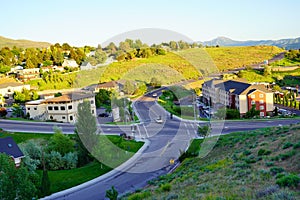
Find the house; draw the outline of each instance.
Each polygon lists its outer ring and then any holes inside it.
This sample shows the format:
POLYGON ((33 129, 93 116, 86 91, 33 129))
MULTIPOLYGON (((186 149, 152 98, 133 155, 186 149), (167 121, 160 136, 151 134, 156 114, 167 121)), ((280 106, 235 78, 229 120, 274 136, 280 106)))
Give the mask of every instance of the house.
POLYGON ((23 82, 30 80, 39 78, 40 76, 40 69, 38 68, 29 68, 27 69, 21 69, 16 71, 16 75, 17 79, 23 82))
POLYGON ((274 109, 273 96, 273 92, 266 89, 264 85, 255 84, 253 85, 248 83, 235 80, 230 80, 226 81, 222 80, 211 80, 203 83, 202 90, 204 99, 206 103, 212 106, 219 104, 226 106, 227 108, 238 109, 242 117, 255 105, 256 110, 260 110, 260 116, 262 117, 266 116, 271 113, 274 109))
POLYGON ((63 72, 64 71, 64 67, 60 66, 44 66, 42 67, 41 68, 42 73, 43 72, 58 71, 63 72))
POLYGON ((114 90, 117 91, 119 90, 119 86, 117 82, 115 81, 109 81, 111 82, 102 83, 97 85, 94 92, 97 93, 98 93, 100 89, 104 89, 110 91, 114 90))
POLYGON ((91 106, 91 113, 96 117, 95 95, 89 92, 85 92, 75 92, 61 95, 63 96, 44 99, 33 101, 28 102, 25 104, 26 110, 26 114, 28 113, 29 117, 33 119, 40 120, 47 120, 63 122, 70 123, 75 123, 77 119, 77 110, 78 104, 84 101, 89 101, 91 106))
POLYGON ((16 167, 19 167, 21 163, 21 159, 25 157, 24 155, 18 146, 15 142, 12 137, 7 137, 5 138, 0 138, 0 153, 4 153, 11 157, 14 161, 16 167))
POLYGON ((69 67, 74 68, 78 67, 78 65, 75 60, 69 60, 65 59, 62 65, 64 67, 69 67))
POLYGON ((13 99, 13 96, 14 92, 19 91, 17 92, 22 92, 23 88, 24 89, 30 90, 30 85, 24 85, 23 83, 15 82, 6 82, 8 83, 4 83, 0 84, 0 96, 4 97, 6 99, 13 99))
POLYGON ((80 70, 89 70, 97 68, 96 67, 92 65, 88 62, 83 62, 80 67, 80 70))

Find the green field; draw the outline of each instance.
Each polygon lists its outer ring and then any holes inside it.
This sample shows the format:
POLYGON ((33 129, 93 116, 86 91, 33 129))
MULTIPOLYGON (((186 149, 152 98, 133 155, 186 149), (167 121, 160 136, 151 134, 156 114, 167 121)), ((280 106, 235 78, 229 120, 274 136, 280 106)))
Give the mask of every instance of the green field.
POLYGON ((286 58, 282 58, 284 59, 277 61, 270 64, 272 66, 299 66, 300 64, 300 62, 290 60, 286 58))
POLYGON ((48 140, 49 138, 53 136, 53 134, 45 134, 29 133, 12 132, 8 132, 0 130, 0 138, 7 137, 12 137, 16 143, 21 143, 31 139, 44 139, 48 140))
POLYGON ((201 141, 193 141, 188 151, 188 156, 178 168, 172 173, 160 177, 156 180, 149 182, 150 186, 134 194, 122 198, 125 199, 208 199, 206 200, 227 199, 247 200, 254 199, 272 200, 291 199, 300 199, 299 185, 300 181, 299 173, 300 169, 300 125, 294 125, 287 127, 281 127, 267 128, 253 131, 234 133, 226 135, 222 135, 217 142, 213 150, 204 158, 196 157, 200 149, 201 141))
POLYGON ((238 67, 248 66, 253 64, 257 64, 263 62, 263 61, 271 58, 280 53, 284 51, 283 49, 277 47, 271 46, 253 46, 249 47, 229 47, 209 48, 205 48, 205 49, 212 59, 220 71, 225 71, 229 69, 240 68, 238 67))

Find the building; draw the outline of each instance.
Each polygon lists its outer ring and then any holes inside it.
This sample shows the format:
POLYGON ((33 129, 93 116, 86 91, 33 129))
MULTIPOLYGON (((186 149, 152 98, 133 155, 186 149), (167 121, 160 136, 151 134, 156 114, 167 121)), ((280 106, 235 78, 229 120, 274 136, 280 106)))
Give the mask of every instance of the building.
POLYGON ((242 117, 255 105, 256 110, 260 110, 260 116, 262 117, 266 116, 271 113, 274 109, 273 96, 273 92, 266 89, 265 85, 254 84, 254 85, 247 83, 239 81, 229 80, 228 81, 222 80, 211 80, 204 83, 202 87, 203 96, 207 104, 214 106, 214 105, 221 104, 227 107, 227 108, 238 109, 242 117))
POLYGON ((0 153, 4 153, 11 157, 14 161, 16 167, 19 167, 21 163, 21 159, 26 156, 24 156, 24 155, 18 146, 12 138, 13 137, 8 137, 4 138, 0 138, 0 153))
POLYGON ((64 67, 69 67, 74 68, 78 67, 78 65, 75 60, 69 60, 65 59, 62 65, 64 67))
POLYGON ((97 68, 96 67, 92 65, 88 62, 83 62, 80 67, 80 70, 89 70, 97 68))
POLYGON ((22 92, 24 88, 25 89, 30 90, 30 85, 24 85, 23 83, 15 82, 6 82, 8 83, 4 83, 0 84, 0 96, 7 100, 12 100, 14 92, 22 92))
POLYGON ((102 83, 97 85, 94 92, 97 93, 98 93, 100 89, 102 89, 110 91, 114 90, 117 91, 119 90, 119 84, 115 81, 109 81, 111 82, 102 83))
POLYGON ((30 68, 28 69, 24 69, 16 70, 16 75, 17 79, 23 82, 30 80, 39 78, 40 76, 40 69, 38 68, 30 68))
POLYGON ((62 122, 71 123, 75 123, 77 119, 77 110, 78 104, 84 101, 89 101, 91 105, 91 113, 96 117, 95 95, 93 93, 85 92, 75 92, 73 93, 65 94, 61 96, 52 98, 44 99, 33 101, 28 102, 25 104, 26 110, 26 114, 28 113, 29 117, 36 120, 41 120, 45 121, 48 120, 62 122))
POLYGON ((52 72, 56 71, 63 72, 64 71, 64 67, 60 66, 43 66, 42 68, 41 66, 41 71, 43 72, 47 72, 54 71, 52 72))

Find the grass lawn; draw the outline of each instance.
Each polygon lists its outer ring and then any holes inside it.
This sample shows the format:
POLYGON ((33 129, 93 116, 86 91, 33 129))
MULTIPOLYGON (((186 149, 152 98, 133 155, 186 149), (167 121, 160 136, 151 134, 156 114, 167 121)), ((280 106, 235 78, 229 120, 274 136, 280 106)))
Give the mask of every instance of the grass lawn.
POLYGON ((286 58, 282 58, 284 59, 277 61, 270 64, 272 66, 299 66, 300 64, 300 62, 290 60, 286 58))
MULTIPOLYGON (((97 161, 88 164, 82 167, 68 170, 48 171, 49 176, 51 184, 51 189, 50 187, 51 193, 58 192, 72 187, 93 179, 102 175, 112 170, 112 168, 101 163, 97 161)), ((125 150, 132 153, 128 153, 126 158, 124 156, 119 160, 124 162, 127 160, 143 146, 144 142, 137 142, 130 140, 125 140, 118 136, 110 135, 105 136, 99 136, 102 137, 107 137, 112 143, 125 150)), ((40 169, 37 173, 43 173, 40 169)), ((120 161, 117 165, 123 164, 120 161)))
POLYGON ((7 137, 12 137, 16 143, 21 143, 26 141, 30 139, 43 139, 48 140, 54 134, 46 134, 30 133, 26 133, 16 132, 12 133, 3 131, 0 131, 0 138, 7 137))

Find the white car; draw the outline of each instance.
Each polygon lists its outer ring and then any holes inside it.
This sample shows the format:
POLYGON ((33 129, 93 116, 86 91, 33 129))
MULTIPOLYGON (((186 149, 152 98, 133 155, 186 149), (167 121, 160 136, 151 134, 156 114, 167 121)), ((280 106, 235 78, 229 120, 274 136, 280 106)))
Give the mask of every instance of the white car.
POLYGON ((156 121, 156 123, 162 124, 163 122, 164 121, 160 118, 157 118, 156 121))
POLYGON ((156 97, 157 97, 157 93, 155 93, 151 96, 156 97))

